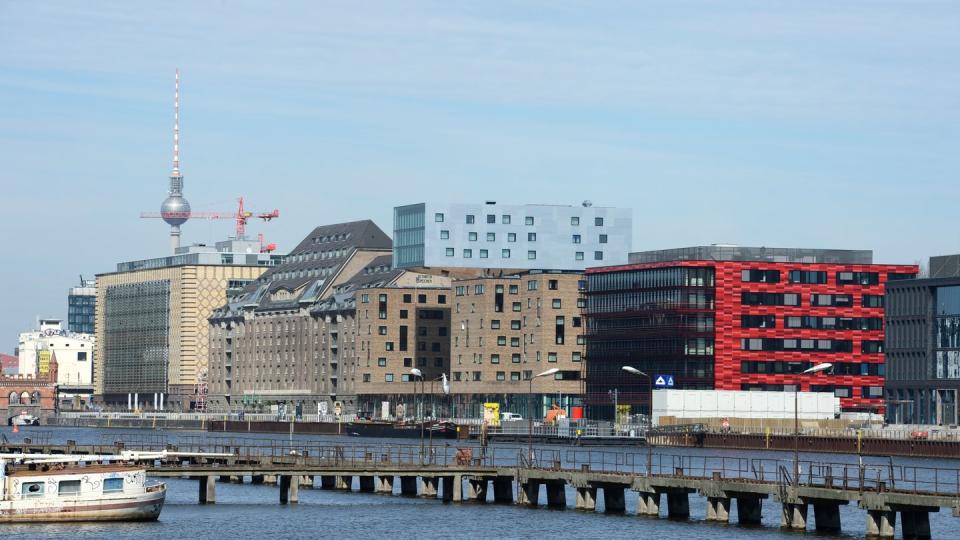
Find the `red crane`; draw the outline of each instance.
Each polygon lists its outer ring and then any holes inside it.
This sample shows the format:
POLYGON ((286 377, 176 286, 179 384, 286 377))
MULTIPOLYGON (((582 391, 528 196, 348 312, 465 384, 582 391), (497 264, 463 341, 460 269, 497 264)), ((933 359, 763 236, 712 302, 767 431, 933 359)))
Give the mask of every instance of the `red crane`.
POLYGON ((238 210, 232 213, 224 212, 198 212, 194 211, 178 212, 169 212, 159 213, 145 212, 141 213, 140 218, 178 218, 191 219, 195 218, 200 219, 233 219, 236 223, 236 239, 246 239, 245 228, 249 219, 255 217, 267 222, 280 216, 278 208, 268 212, 256 212, 245 210, 244 205, 244 197, 238 198, 238 210))

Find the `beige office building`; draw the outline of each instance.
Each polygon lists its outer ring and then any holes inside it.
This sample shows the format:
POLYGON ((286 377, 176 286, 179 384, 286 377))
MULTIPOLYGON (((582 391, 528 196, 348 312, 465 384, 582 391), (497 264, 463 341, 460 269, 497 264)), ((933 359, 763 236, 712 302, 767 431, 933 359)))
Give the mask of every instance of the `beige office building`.
POLYGON ((199 245, 182 248, 173 256, 118 264, 117 272, 97 275, 96 330, 94 389, 95 399, 109 408, 137 408, 149 410, 155 407, 176 411, 204 408, 208 353, 208 318, 214 310, 225 303, 228 295, 255 281, 271 266, 280 263, 280 256, 259 253, 257 242, 227 241, 212 247, 199 245))
POLYGON ((556 404, 568 410, 580 404, 584 348, 584 328, 580 312, 580 282, 583 278, 582 273, 546 272, 533 271, 510 276, 455 281, 451 321, 453 337, 451 363, 452 392, 455 414, 462 417, 481 417, 484 402, 499 402, 501 412, 512 412, 540 419, 552 405, 556 404), (560 370, 555 375, 537 378, 531 383, 531 377, 553 368, 560 370))

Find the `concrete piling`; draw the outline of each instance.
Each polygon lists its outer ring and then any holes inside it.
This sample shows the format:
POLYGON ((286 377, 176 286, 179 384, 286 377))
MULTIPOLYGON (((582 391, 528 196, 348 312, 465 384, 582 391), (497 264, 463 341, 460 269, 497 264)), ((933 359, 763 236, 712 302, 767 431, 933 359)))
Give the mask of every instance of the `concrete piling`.
POLYGON ((729 522, 729 517, 730 499, 722 497, 707 497, 707 505, 706 520, 726 523, 729 522))
POLYGON ((866 537, 889 538, 893 538, 896 526, 896 511, 890 510, 867 510, 866 537))
POLYGON ((468 494, 468 500, 479 502, 486 502, 489 482, 486 478, 481 478, 477 479, 472 477, 468 482, 469 489, 468 494))
POLYGON ((762 497, 741 496, 736 497, 738 522, 743 525, 757 525, 761 524, 762 518, 762 497))
POLYGON ((511 504, 514 502, 513 491, 513 478, 498 476, 493 480, 494 488, 494 502, 498 504, 511 504))
POLYGON ((642 515, 655 517, 659 516, 661 496, 659 492, 638 492, 639 496, 638 514, 642 515))
POLYGON ((546 483, 547 506, 553 508, 566 508, 567 504, 566 501, 565 482, 554 482, 556 481, 546 483))
POLYGON ((597 488, 587 486, 585 487, 576 487, 576 497, 575 508, 579 510, 594 511, 596 507, 596 498, 597 488))
POLYGON ((830 532, 839 532, 841 529, 841 521, 839 507, 839 503, 825 501, 823 502, 817 502, 813 503, 815 527, 817 531, 830 532))

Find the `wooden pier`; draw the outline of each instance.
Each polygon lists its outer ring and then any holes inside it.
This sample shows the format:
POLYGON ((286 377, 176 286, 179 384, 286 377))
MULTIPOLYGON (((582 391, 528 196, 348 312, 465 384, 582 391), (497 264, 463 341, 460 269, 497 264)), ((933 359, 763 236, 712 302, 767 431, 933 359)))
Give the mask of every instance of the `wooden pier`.
POLYGON ((686 519, 690 514, 690 493, 705 497, 707 521, 730 522, 731 505, 736 503, 739 524, 759 524, 763 502, 780 505, 781 525, 786 529, 806 529, 811 507, 816 530, 841 531, 840 505, 855 504, 864 511, 866 536, 892 538, 898 517, 906 538, 930 538, 929 513, 947 509, 960 518, 960 468, 931 468, 889 465, 862 465, 801 461, 801 478, 792 478, 794 463, 788 460, 684 456, 578 449, 536 450, 531 458, 526 449, 445 444, 422 448, 418 445, 344 445, 249 439, 199 438, 174 445, 121 442, 109 445, 2 443, 1 452, 92 454, 114 454, 123 451, 169 451, 167 458, 145 461, 150 476, 195 479, 198 484, 198 502, 215 504, 217 481, 278 484, 280 504, 298 503, 300 488, 312 488, 438 498, 453 503, 468 502, 568 508, 594 512, 601 500, 605 513, 624 513, 626 494, 634 491, 639 498, 638 515, 686 519), (218 457, 182 455, 182 453, 218 453, 218 457))

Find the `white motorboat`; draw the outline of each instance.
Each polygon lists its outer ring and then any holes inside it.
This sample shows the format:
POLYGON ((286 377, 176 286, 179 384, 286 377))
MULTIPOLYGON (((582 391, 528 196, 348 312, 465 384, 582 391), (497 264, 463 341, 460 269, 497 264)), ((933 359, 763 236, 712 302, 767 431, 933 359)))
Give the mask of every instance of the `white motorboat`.
POLYGON ((140 521, 157 520, 165 500, 166 488, 164 483, 147 484, 145 465, 116 462, 116 456, 80 456, 20 454, 1 454, 0 459, 0 522, 128 521, 140 521), (99 462, 90 462, 99 457, 106 458, 99 462))
POLYGON ((40 425, 39 418, 33 415, 26 413, 21 413, 8 418, 8 425, 27 426, 33 426, 40 425))

